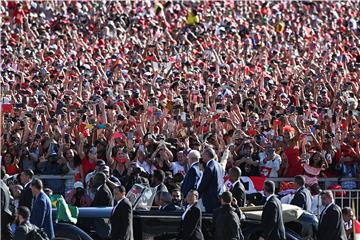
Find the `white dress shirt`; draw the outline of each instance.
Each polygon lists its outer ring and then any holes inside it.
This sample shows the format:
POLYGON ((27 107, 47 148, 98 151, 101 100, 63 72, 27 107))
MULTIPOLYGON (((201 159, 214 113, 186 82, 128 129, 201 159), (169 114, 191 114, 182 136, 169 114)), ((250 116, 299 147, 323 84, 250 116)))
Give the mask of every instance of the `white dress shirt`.
POLYGON ((266 199, 266 202, 272 197, 276 195, 274 194, 269 195, 266 199))
POLYGON ((189 204, 186 209, 184 213, 182 215, 182 219, 183 221, 187 213, 193 205, 191 205, 189 204))
POLYGON ((323 217, 328 209, 328 208, 334 204, 334 202, 333 202, 329 204, 325 207, 325 208, 321 213, 319 223, 320 224, 323 218, 323 217))

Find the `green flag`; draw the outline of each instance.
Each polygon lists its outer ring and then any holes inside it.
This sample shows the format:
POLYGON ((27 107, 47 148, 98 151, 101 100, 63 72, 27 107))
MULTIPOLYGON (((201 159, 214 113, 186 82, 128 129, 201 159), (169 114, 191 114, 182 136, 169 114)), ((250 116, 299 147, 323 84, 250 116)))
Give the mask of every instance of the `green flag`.
POLYGON ((57 210, 57 214, 56 219, 57 221, 68 222, 75 224, 77 223, 78 214, 79 214, 78 208, 74 206, 68 205, 62 195, 55 194, 55 195, 50 196, 50 199, 52 203, 52 207, 55 208, 56 206, 57 210))

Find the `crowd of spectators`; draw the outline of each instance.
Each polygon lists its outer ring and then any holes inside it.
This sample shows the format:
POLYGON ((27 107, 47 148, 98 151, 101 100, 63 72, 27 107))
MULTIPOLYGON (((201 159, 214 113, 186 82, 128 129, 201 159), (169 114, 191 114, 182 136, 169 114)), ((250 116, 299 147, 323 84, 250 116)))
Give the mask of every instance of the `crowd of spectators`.
MULTIPOLYGON (((128 191, 135 182, 168 189, 181 200, 186 197, 181 190, 181 183, 193 163, 201 159, 200 153, 205 149, 213 149, 227 176, 229 169, 240 167, 247 192, 251 192, 251 176, 261 176, 275 178, 305 175, 306 186, 318 189, 318 177, 355 178, 358 174, 360 127, 359 83, 360 71, 360 49, 359 10, 357 1, 259 1, 251 3, 243 1, 94 1, 3 1, 0 6, 1 22, 1 83, 2 93, 1 156, 14 197, 22 191, 20 173, 30 169, 36 174, 66 176, 66 180, 48 178, 43 184, 55 193, 65 194, 67 202, 80 206, 91 206, 97 188, 94 178, 97 173, 104 172, 109 186, 124 185, 128 191)), ((342 182, 342 188, 352 189, 357 187, 357 181, 342 182)), ((206 164, 199 164, 200 171, 206 164)))

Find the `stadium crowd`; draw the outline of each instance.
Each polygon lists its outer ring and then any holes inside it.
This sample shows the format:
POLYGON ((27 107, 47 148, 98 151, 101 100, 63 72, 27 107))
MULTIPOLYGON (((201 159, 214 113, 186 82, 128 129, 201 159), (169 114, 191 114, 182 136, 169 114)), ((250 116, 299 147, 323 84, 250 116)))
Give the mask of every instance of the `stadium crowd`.
MULTIPOLYGON (((16 201, 21 199, 33 175, 67 175, 66 179, 44 179, 44 185, 48 191, 64 195, 68 203, 80 207, 93 206, 100 186, 106 181, 110 192, 121 185, 128 191, 136 183, 157 187, 160 203, 162 192, 169 191, 180 206, 190 190, 197 189, 205 210, 214 209, 219 203, 204 196, 208 194, 205 175, 209 160, 215 160, 215 167, 229 192, 240 179, 248 198, 256 202, 257 184, 254 179, 304 176, 305 184, 314 196, 319 195, 318 177, 357 178, 359 173, 358 164, 360 156, 360 84, 360 50, 359 7, 357 1, 274 1, 120 1, 3 1, 0 6, 1 22, 1 79, 2 97, 1 151, 4 180, 16 201)), ((287 194, 282 201, 290 203, 299 185, 282 183, 276 189, 287 194)), ((357 181, 349 180, 336 187, 347 189, 357 189, 357 181)), ((320 217, 320 200, 312 212, 320 217)), ((244 205, 250 200, 238 199, 238 205, 244 205)), ((35 188, 40 188, 42 184, 34 182, 35 188)))

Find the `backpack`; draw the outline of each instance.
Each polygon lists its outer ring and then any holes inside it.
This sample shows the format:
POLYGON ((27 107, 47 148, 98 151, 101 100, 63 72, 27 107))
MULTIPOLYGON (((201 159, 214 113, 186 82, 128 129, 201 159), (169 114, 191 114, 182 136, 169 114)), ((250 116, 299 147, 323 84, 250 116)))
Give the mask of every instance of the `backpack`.
POLYGON ((45 229, 39 228, 38 228, 34 226, 28 233, 25 240, 50 240, 47 235, 45 231, 43 230, 45 229))

